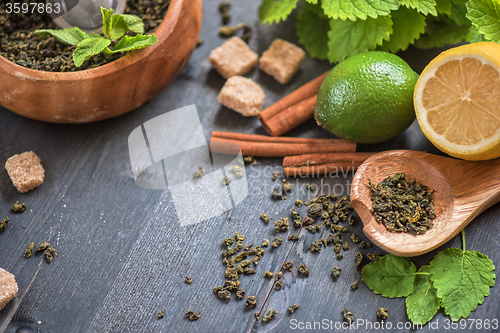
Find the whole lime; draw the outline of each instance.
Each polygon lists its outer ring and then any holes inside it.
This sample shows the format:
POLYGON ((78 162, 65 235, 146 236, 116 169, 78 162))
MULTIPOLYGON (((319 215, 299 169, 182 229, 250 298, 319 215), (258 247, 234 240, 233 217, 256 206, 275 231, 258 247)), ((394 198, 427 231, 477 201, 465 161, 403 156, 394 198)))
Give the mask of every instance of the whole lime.
POLYGON ((403 132, 415 120, 415 114, 413 106, 413 91, 419 75, 401 58, 393 54, 380 51, 371 51, 352 56, 343 61, 333 68, 324 80, 319 90, 315 112, 316 122, 332 133, 342 138, 361 143, 373 143, 383 141, 396 136, 403 132))

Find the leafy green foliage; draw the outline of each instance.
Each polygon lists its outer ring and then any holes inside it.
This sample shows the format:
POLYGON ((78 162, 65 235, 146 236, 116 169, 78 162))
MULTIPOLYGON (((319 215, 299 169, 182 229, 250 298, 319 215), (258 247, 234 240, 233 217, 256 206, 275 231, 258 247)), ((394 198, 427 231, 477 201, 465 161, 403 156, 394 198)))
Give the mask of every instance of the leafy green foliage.
POLYGON ((451 13, 451 6, 452 4, 450 0, 436 0, 436 8, 437 12, 441 14, 445 14, 450 15, 451 13))
POLYGON ((498 1, 494 0, 468 0, 467 5, 468 11, 466 16, 476 28, 478 33, 483 35, 488 40, 500 43, 500 5, 498 1))
POLYGON ((440 299, 437 297, 436 290, 433 286, 430 277, 430 265, 425 265, 420 268, 414 282, 414 290, 406 299, 406 305, 408 318, 415 323, 420 323, 424 324, 431 320, 440 308, 440 299))
POLYGON ((421 267, 417 272, 414 264, 407 258, 396 257, 390 254, 379 258, 375 261, 365 266, 362 271, 362 277, 366 285, 376 293, 388 297, 400 297, 407 296, 406 303, 408 317, 412 322, 425 324, 430 321, 440 308, 444 308, 445 313, 454 321, 466 318, 484 301, 484 297, 489 295, 490 289, 495 283, 495 267, 490 259, 485 255, 478 252, 465 250, 465 234, 462 230, 463 244, 463 250, 455 248, 448 248, 436 254, 429 264, 421 267))
POLYGON ((408 296, 414 289, 414 282, 416 275, 416 267, 408 258, 398 257, 390 254, 383 257, 381 257, 372 263, 365 266, 362 271, 362 278, 366 285, 377 294, 391 298, 408 296))
POLYGON ((79 67, 88 59, 95 55, 102 53, 106 56, 114 53, 131 51, 143 48, 154 44, 158 42, 157 38, 154 34, 150 35, 141 35, 144 31, 144 24, 141 18, 134 15, 115 15, 113 9, 108 10, 102 7, 101 10, 103 21, 103 36, 94 33, 88 34, 76 27, 61 30, 45 29, 36 30, 34 33, 40 36, 53 36, 63 43, 77 46, 73 54, 73 59, 75 66, 79 67), (124 34, 129 30, 139 34, 132 37, 124 34), (117 44, 111 49, 109 47, 113 40, 119 40, 117 44))
POLYGON ((435 16, 437 15, 436 6, 436 1, 434 0, 400 0, 400 3, 408 8, 412 8, 425 15, 426 15, 430 14, 435 16))
POLYGON ((384 39, 388 39, 392 31, 392 22, 389 16, 380 16, 375 19, 371 18, 364 20, 358 20, 354 21, 330 20, 330 30, 328 33, 328 59, 332 62, 338 62, 349 56, 366 51, 375 49, 377 45, 381 45, 384 39))
POLYGON ((261 6, 259 8, 259 18, 262 23, 267 23, 271 24, 274 22, 278 23, 282 20, 286 20, 286 19, 290 14, 297 4, 298 0, 262 0, 261 6))
POLYGON ((391 17, 393 24, 393 34, 391 35, 389 40, 385 40, 382 45, 382 46, 377 49, 388 51, 395 53, 401 50, 406 50, 410 44, 413 44, 415 40, 419 38, 425 31, 425 16, 414 9, 403 7, 392 13, 391 17))
POLYGON ((432 17, 427 17, 425 32, 415 43, 416 47, 424 48, 443 47, 452 44, 456 44, 465 40, 469 32, 469 27, 465 26, 459 26, 445 15, 439 15, 436 18, 432 17))
POLYGON ((316 11, 314 10, 316 6, 312 6, 307 3, 306 2, 297 16, 296 25, 296 33, 300 43, 304 45, 304 47, 310 56, 322 60, 328 59, 328 36, 327 34, 330 28, 329 21, 324 15, 318 15, 316 11))
POLYGON ((476 28, 473 26, 471 26, 469 32, 469 33, 467 36, 467 41, 471 43, 473 43, 487 41, 484 36, 484 35, 478 33, 476 28))
POLYGON ((354 21, 357 19, 366 20, 367 17, 376 18, 380 15, 385 16, 389 14, 391 10, 396 10, 399 5, 399 0, 322 0, 321 6, 328 17, 335 20, 340 19, 344 21, 347 19, 354 21))
POLYGON ((450 248, 440 252, 434 257, 430 263, 430 271, 433 284, 437 291, 437 297, 441 299, 442 307, 444 307, 445 313, 449 315, 453 321, 459 321, 462 317, 467 318, 471 312, 475 310, 479 304, 483 303, 484 297, 489 295, 489 290, 495 283, 495 276, 493 263, 487 256, 475 251, 467 251, 454 248, 450 248))
POLYGON ((86 60, 93 56, 98 54, 102 52, 111 44, 111 40, 101 37, 97 38, 93 38, 85 39, 78 44, 73 54, 73 59, 75 66, 80 67, 83 63, 86 60))
POLYGON ((76 45, 82 41, 82 40, 90 38, 88 34, 84 32, 77 27, 63 29, 59 30, 49 29, 39 29, 35 31, 35 34, 41 37, 46 37, 51 36, 55 37, 60 42, 69 45, 76 45))

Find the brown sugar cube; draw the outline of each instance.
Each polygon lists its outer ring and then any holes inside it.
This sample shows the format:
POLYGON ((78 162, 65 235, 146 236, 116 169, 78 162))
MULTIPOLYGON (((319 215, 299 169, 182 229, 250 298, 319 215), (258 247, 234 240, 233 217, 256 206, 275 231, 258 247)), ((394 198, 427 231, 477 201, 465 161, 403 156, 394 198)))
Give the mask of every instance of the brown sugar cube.
POLYGON ((0 311, 6 306, 9 301, 13 299, 18 291, 18 286, 15 280, 15 276, 2 268, 0 268, 0 311))
POLYGON ((300 48, 295 45, 281 39, 275 39, 269 48, 264 52, 259 60, 259 68, 269 75, 275 78, 279 83, 284 84, 288 83, 297 72, 299 69, 301 64, 305 58, 305 52, 300 48))
POLYGON ((232 37, 220 46, 216 48, 210 53, 209 58, 211 65, 226 79, 235 75, 244 75, 251 69, 257 65, 258 59, 258 55, 248 47, 248 45, 239 37, 232 37))
POLYGON ((231 76, 226 82, 219 94, 218 101, 225 106, 238 112, 245 116, 256 116, 262 108, 265 97, 265 93, 261 87, 251 79, 239 76, 231 76))
POLYGON ((14 155, 7 160, 5 167, 14 186, 22 193, 28 192, 42 184, 44 180, 44 169, 40 162, 40 159, 32 150, 24 153, 14 155))

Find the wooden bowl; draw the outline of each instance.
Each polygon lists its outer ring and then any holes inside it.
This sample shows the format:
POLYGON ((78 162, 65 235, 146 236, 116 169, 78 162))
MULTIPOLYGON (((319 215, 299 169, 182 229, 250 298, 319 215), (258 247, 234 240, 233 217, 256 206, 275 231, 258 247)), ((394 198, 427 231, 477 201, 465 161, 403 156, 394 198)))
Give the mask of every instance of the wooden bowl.
POLYGON ((13 112, 32 119, 58 123, 83 123, 101 120, 121 115, 137 108, 154 97, 173 81, 188 61, 196 45, 201 27, 202 13, 202 0, 171 0, 168 10, 165 17, 155 33, 158 39, 157 44, 131 53, 113 62, 97 68, 82 71, 65 73, 57 72, 47 72, 28 69, 13 63, 0 56, 0 105, 13 112))

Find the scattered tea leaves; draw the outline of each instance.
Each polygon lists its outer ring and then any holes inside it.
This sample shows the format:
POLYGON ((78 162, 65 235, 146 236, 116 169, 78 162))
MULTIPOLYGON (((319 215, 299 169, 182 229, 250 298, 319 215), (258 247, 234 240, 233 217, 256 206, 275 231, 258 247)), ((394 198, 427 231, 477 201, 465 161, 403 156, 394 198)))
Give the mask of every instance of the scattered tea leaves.
POLYGON ((335 266, 334 266, 331 271, 331 272, 335 278, 338 278, 341 272, 341 269, 339 267, 335 266))
POLYGON ((26 249, 24 253, 26 258, 32 257, 31 256, 32 252, 34 248, 34 242, 30 242, 26 249))
POLYGON ((274 315, 275 315, 279 312, 275 310, 274 311, 271 307, 270 310, 265 313, 263 317, 263 322, 267 323, 271 320, 273 319, 274 315))
POLYGON ((264 274, 265 277, 272 278, 274 275, 274 273, 266 270, 264 274))
POLYGON ((164 311, 160 310, 157 315, 158 319, 160 319, 164 318, 165 314, 164 311))
POLYGON ((354 281, 351 285, 352 290, 354 290, 358 289, 359 285, 359 279, 358 279, 354 281))
POLYGON ((44 252, 45 257, 48 262, 52 262, 56 253, 55 247, 49 246, 44 252))
POLYGON ((277 291, 281 290, 283 284, 281 279, 277 281, 275 285, 276 290, 279 290, 277 291))
POLYGON ((348 242, 345 242, 342 247, 344 251, 350 250, 348 249, 350 248, 348 242))
POLYGON ((16 203, 14 203, 11 209, 15 212, 20 213, 25 211, 27 207, 25 203, 20 204, 17 200, 16 203))
POLYGON ((248 296, 246 300, 245 305, 251 308, 253 308, 257 305, 256 298, 255 296, 248 296))
POLYGON ((357 252, 355 258, 355 265, 356 263, 355 270, 357 272, 359 270, 361 265, 362 265, 364 258, 363 254, 359 252, 357 252))
POLYGON ((288 217, 282 217, 282 218, 274 222, 274 224, 276 232, 285 232, 289 227, 288 217))
POLYGON ((274 182, 279 176, 277 172, 275 170, 272 174, 272 177, 271 177, 274 182))
POLYGON ((310 251, 313 252, 317 252, 321 250, 322 248, 323 243, 322 243, 321 239, 317 239, 311 243, 310 246, 310 251))
POLYGON ((240 299, 244 299, 245 291, 241 289, 240 289, 236 291, 236 296, 240 299))
POLYGON ((308 277, 309 276, 309 272, 307 266, 305 264, 301 264, 299 267, 299 272, 304 275, 308 277))
POLYGON ((185 279, 185 283, 187 284, 191 284, 192 282, 192 278, 186 275, 185 279))
POLYGON ((342 312, 342 314, 345 320, 350 324, 354 323, 355 320, 354 317, 353 313, 351 312, 347 309, 343 309, 342 312))
POLYGON ((286 270, 287 270, 291 272, 293 267, 293 261, 285 261, 287 262, 283 262, 283 269, 286 270))
POLYGON ((201 166, 199 166, 198 169, 199 169, 198 171, 194 173, 193 178, 202 178, 204 175, 204 168, 201 166))
POLYGON ((235 241, 235 239, 231 237, 229 237, 227 238, 222 241, 225 245, 229 246, 233 244, 235 241))
POLYGON ((259 312, 254 312, 254 317, 257 321, 258 320, 260 319, 259 312))
POLYGON ((8 222, 9 222, 9 218, 7 216, 4 220, 0 221, 0 232, 4 232, 6 230, 8 222))
POLYGON ((289 235, 288 238, 289 241, 293 241, 294 242, 299 240, 299 237, 295 234, 291 234, 293 235, 289 235))
POLYGON ((264 247, 268 247, 269 245, 269 241, 268 239, 264 239, 262 242, 262 245, 260 246, 264 247))
POLYGON ((298 304, 294 304, 289 307, 288 308, 289 313, 293 314, 298 308, 299 306, 298 304))
POLYGON ((384 320, 386 320, 388 317, 388 309, 384 308, 378 308, 377 313, 376 313, 378 317, 384 320))
POLYGON ((301 207, 303 205, 303 201, 299 199, 297 199, 295 200, 295 204, 297 207, 301 207))
POLYGON ((282 188, 284 193, 288 193, 292 191, 293 187, 291 183, 287 180, 286 179, 282 179, 282 188))
POLYGON ((185 316, 191 321, 195 321, 199 319, 200 317, 200 312, 194 312, 193 310, 189 310, 189 311, 185 313, 185 316))
POLYGON ((263 213, 260 215, 260 219, 265 223, 268 223, 270 220, 267 214, 263 213))
POLYGON ((378 257, 382 255, 382 253, 380 252, 376 252, 374 253, 369 253, 366 255, 371 261, 375 261, 378 257))
POLYGON ((275 248, 279 247, 282 243, 283 242, 281 238, 275 238, 271 244, 271 246, 275 248))
POLYGON ((229 185, 232 180, 232 179, 227 176, 224 176, 221 183, 224 187, 225 186, 229 185))
POLYGON ((47 249, 50 245, 50 243, 46 242, 42 242, 38 247, 36 250, 36 252, 42 251, 47 249))
POLYGON ((362 241, 358 238, 358 236, 353 233, 351 235, 351 239, 354 243, 358 243, 362 241))

